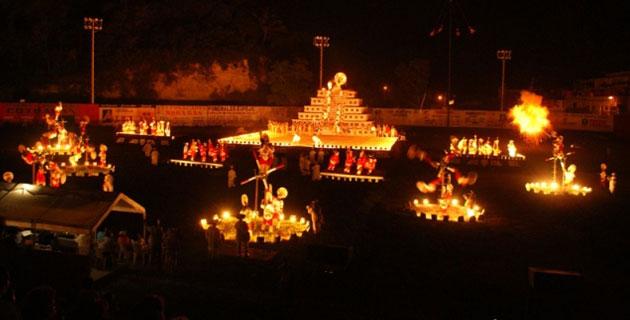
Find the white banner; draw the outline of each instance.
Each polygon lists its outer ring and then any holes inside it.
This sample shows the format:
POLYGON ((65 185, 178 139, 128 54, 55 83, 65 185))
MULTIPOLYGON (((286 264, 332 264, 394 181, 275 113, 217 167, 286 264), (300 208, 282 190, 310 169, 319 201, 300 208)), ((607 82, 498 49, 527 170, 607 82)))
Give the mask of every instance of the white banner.
POLYGON ((108 105, 101 105, 99 112, 99 119, 101 124, 109 124, 118 125, 122 123, 127 120, 139 121, 143 119, 149 120, 155 117, 155 108, 151 107, 123 107, 108 105))

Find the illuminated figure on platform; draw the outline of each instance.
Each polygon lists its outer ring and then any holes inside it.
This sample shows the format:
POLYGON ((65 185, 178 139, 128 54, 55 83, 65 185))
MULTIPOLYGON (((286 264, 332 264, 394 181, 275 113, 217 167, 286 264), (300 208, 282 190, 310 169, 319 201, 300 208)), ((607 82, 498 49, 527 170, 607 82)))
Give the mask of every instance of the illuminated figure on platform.
POLYGON ((198 147, 197 140, 193 139, 188 150, 188 155, 190 159, 190 161, 195 161, 196 156, 198 152, 198 147))
POLYGON ((493 142, 492 147, 492 155, 496 157, 500 155, 501 153, 499 138, 497 136, 493 142))
POLYGON ((568 185, 572 184, 575 178, 575 172, 577 168, 576 167, 574 164, 570 164, 564 171, 563 175, 563 183, 564 185, 568 185))
POLYGON ((462 138, 458 143, 457 147, 459 154, 460 154, 464 155, 468 153, 468 140, 466 137, 462 137, 462 138))
POLYGON ((457 137, 453 136, 451 136, 450 139, 449 152, 456 154, 458 154, 460 153, 459 148, 459 141, 457 137))
POLYGON ((340 161, 339 152, 338 150, 334 150, 332 154, 329 159, 329 163, 327 169, 329 171, 334 171, 337 165, 340 161))
POLYGON ((609 180, 608 182, 609 192, 612 194, 616 193, 615 192, 617 180, 615 171, 614 173, 613 171, 608 179, 609 180))
POLYGON ((479 154, 485 156, 491 156, 493 153, 492 144, 491 146, 490 140, 489 138, 487 139, 481 143, 482 140, 480 138, 479 154))
POLYGON ((600 184, 603 189, 608 189, 608 178, 607 167, 606 163, 601 163, 600 166, 600 176, 599 174, 600 180, 600 184))
POLYGON ((370 155, 365 165, 365 169, 367 170, 367 174, 370 175, 374 170, 376 166, 377 160, 374 156, 370 155))
POLYGON ((451 175, 453 175, 457 184, 464 186, 474 184, 477 179, 477 174, 474 172, 470 172, 467 176, 463 176, 456 168, 449 166, 449 164, 454 155, 450 153, 443 156, 439 162, 433 162, 425 152, 421 152, 420 159, 437 169, 437 174, 435 179, 427 183, 421 181, 417 183, 417 188, 423 193, 430 193, 436 191, 437 186, 445 186, 450 183, 451 175))
POLYGON ((270 143, 268 135, 263 133, 261 136, 261 146, 258 150, 256 159, 259 169, 260 174, 265 175, 270 168, 273 164, 274 160, 274 148, 270 143))
POLYGON ((363 172, 364 168, 367 163, 368 159, 365 153, 365 151, 361 150, 358 158, 356 164, 357 175, 361 175, 363 172))
POLYGON ((219 157, 221 162, 225 162, 227 160, 228 156, 228 154, 224 143, 220 142, 219 141, 218 149, 219 157))
POLYGON ((513 140, 509 140, 507 147, 509 157, 513 157, 512 158, 516 157, 517 153, 517 149, 513 140))
POLYGON ((352 149, 350 148, 349 147, 346 151, 346 154, 344 166, 344 172, 346 173, 350 173, 351 169, 351 168, 355 162, 355 160, 352 149))
POLYGON ((59 167, 52 161, 48 163, 48 170, 50 174, 49 185, 53 188, 58 188, 61 186, 62 182, 62 175, 63 173, 59 167))
POLYGON ((207 148, 208 148, 207 152, 209 157, 212 162, 218 162, 218 154, 217 150, 214 146, 211 139, 208 139, 207 148))
POLYGON ((106 145, 102 144, 99 147, 99 165, 104 166, 107 164, 107 151, 108 149, 106 145))
POLYGON ((200 157, 202 162, 206 162, 207 156, 207 144, 205 143, 200 143, 199 151, 200 153, 200 157))
POLYGON ((189 156, 189 148, 190 150, 189 143, 187 142, 184 144, 182 156, 183 160, 187 160, 189 156))
POLYGON ((445 221, 475 221, 486 211, 477 204, 474 195, 471 191, 463 194, 464 204, 462 205, 459 200, 454 195, 455 185, 466 186, 473 185, 477 179, 477 173, 471 172, 464 176, 455 168, 450 166, 450 162, 456 155, 452 153, 447 153, 441 158, 439 162, 432 161, 425 152, 420 150, 418 154, 419 159, 437 169, 436 178, 428 183, 419 180, 416 185, 419 190, 423 193, 432 193, 438 191, 437 202, 432 203, 429 199, 425 198, 421 200, 415 198, 411 203, 411 207, 415 211, 417 216, 445 221))
POLYGON ((533 182, 525 183, 526 190, 536 193, 549 194, 555 195, 560 194, 582 195, 584 196, 592 191, 590 187, 581 186, 574 182, 577 166, 573 164, 567 166, 567 157, 574 152, 565 152, 564 139, 562 135, 557 134, 554 130, 549 136, 552 138, 552 156, 545 161, 553 161, 553 175, 551 181, 533 182), (558 166, 561 171, 558 173, 558 166))
POLYGON ((37 171, 35 181, 35 185, 42 186, 46 186, 46 175, 43 166, 40 166, 37 171))
POLYGON ((468 154, 471 155, 476 155, 477 153, 477 145, 478 147, 477 140, 477 135, 474 135, 474 137, 468 140, 468 154))
POLYGON ((63 107, 60 102, 54 109, 54 116, 46 114, 44 118, 49 131, 45 132, 37 142, 30 148, 20 145, 18 150, 22 159, 29 165, 33 166, 33 183, 44 186, 48 177, 50 187, 59 188, 66 180, 66 175, 91 176, 108 173, 114 170, 113 166, 107 164, 106 152, 108 148, 104 145, 100 145, 98 154, 95 147, 89 144, 89 138, 85 132, 90 118, 84 117, 79 123, 81 134, 79 138, 75 133, 66 131, 63 119, 61 117, 63 107), (80 162, 84 156, 84 161, 80 162), (38 165, 37 170, 34 165, 38 165))

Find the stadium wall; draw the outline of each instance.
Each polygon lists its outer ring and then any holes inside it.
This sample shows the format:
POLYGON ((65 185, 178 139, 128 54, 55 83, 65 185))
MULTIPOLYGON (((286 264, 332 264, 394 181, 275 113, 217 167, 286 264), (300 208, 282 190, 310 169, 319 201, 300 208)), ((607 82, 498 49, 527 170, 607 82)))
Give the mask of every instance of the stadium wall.
MULTIPOLYGON (((64 103, 63 116, 78 122, 86 117, 102 125, 119 125, 127 119, 139 120, 152 118, 170 121, 173 126, 243 126, 264 125, 269 121, 289 121, 297 117, 298 112, 303 110, 302 106, 281 107, 269 106, 197 105, 146 105, 80 104, 64 103)), ((439 109, 370 108, 373 120, 377 123, 399 126, 444 127, 447 123, 447 111, 439 109)), ((623 124, 630 122, 627 117, 619 117, 616 121, 613 116, 571 113, 550 113, 550 119, 554 128, 561 130, 572 130, 602 132, 609 132, 627 130, 628 126, 623 124)), ((455 127, 486 128, 510 128, 511 125, 506 112, 477 110, 450 110, 450 126, 455 127)), ((45 114, 52 114, 56 103, 0 103, 0 121, 18 123, 41 121, 45 114)))

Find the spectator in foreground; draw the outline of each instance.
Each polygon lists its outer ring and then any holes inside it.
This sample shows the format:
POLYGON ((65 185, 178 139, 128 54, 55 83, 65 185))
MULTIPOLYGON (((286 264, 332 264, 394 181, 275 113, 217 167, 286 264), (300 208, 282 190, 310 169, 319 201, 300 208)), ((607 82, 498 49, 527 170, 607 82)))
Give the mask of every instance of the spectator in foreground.
POLYGON ((28 292, 23 302, 22 313, 22 320, 39 320, 58 319, 56 296, 56 292, 53 288, 46 286, 41 286, 36 288, 35 288, 28 292))
POLYGON ((216 225, 216 221, 212 220, 206 233, 207 244, 208 248, 208 252, 210 260, 214 260, 216 257, 222 240, 222 236, 219 230, 216 225))
POLYGON ((240 214, 237 216, 238 220, 235 224, 236 234, 237 248, 237 252, 238 256, 249 257, 248 251, 248 247, 250 239, 249 228, 248 224, 244 220, 244 215, 240 214))
POLYGON ((11 286, 10 276, 8 270, 0 266, 0 319, 12 320, 16 319, 20 319, 19 313, 15 304, 15 296, 11 286))

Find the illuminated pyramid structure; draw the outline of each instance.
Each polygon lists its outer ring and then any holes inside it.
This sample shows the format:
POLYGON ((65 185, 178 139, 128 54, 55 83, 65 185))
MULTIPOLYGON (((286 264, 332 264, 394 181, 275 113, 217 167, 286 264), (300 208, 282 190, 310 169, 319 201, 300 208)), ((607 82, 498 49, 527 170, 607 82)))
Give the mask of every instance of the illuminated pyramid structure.
POLYGON ((335 75, 334 80, 329 82, 326 88, 322 88, 317 91, 317 96, 311 98, 310 105, 305 106, 303 111, 298 112, 298 118, 287 122, 279 122, 269 121, 267 130, 263 130, 219 139, 219 142, 229 145, 259 145, 263 134, 267 136, 271 145, 279 147, 300 148, 344 149, 389 152, 398 139, 394 129, 382 135, 378 134, 380 130, 375 127, 368 108, 362 105, 362 99, 358 98, 356 91, 341 89, 347 81, 346 75, 340 72, 335 75))
POLYGON ((363 100, 357 97, 357 92, 352 90, 342 89, 347 80, 345 73, 337 73, 334 78, 334 82, 328 82, 328 87, 319 89, 316 97, 312 97, 310 105, 304 106, 304 111, 298 113, 298 119, 293 119, 292 124, 298 133, 316 131, 320 134, 354 135, 361 136, 375 136, 376 133, 368 108, 361 105, 363 100))

